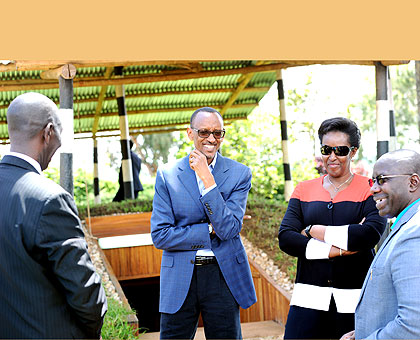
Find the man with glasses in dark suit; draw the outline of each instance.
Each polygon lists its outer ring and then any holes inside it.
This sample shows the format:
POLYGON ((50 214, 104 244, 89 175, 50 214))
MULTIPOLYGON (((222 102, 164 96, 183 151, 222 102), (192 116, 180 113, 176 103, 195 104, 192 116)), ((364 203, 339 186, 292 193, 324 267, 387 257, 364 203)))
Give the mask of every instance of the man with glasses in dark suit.
POLYGON ((10 141, 10 152, 0 162, 0 327, 0 339, 99 339, 104 316, 107 309, 106 299, 99 275, 95 271, 87 250, 87 246, 75 204, 71 195, 54 182, 42 176, 41 171, 46 169, 55 151, 60 147, 62 127, 59 119, 57 106, 44 95, 37 93, 25 93, 12 100, 7 112, 7 118, 10 141))

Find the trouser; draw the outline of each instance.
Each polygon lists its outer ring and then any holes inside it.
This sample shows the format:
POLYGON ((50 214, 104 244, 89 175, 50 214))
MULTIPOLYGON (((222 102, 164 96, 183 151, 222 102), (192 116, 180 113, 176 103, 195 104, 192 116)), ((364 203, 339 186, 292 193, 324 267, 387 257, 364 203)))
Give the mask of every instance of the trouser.
POLYGON ((341 336, 350 331, 354 330, 354 313, 338 313, 335 304, 334 298, 331 298, 330 306, 328 311, 323 311, 295 306, 290 306, 290 308, 286 325, 284 339, 340 339, 341 336))
POLYGON ((173 314, 161 313, 160 334, 160 339, 193 339, 195 335, 201 311, 206 339, 242 339, 240 323, 239 305, 232 295, 225 281, 217 263, 215 264, 195 265, 192 279, 187 296, 180 310, 173 314))

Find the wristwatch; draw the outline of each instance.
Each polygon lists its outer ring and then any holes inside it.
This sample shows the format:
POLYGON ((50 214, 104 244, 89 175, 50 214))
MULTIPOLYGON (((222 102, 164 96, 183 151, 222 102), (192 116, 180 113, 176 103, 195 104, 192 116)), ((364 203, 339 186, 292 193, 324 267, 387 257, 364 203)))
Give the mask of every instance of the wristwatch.
POLYGON ((305 228, 305 233, 309 239, 312 238, 311 233, 310 235, 310 231, 313 225, 310 225, 305 228))

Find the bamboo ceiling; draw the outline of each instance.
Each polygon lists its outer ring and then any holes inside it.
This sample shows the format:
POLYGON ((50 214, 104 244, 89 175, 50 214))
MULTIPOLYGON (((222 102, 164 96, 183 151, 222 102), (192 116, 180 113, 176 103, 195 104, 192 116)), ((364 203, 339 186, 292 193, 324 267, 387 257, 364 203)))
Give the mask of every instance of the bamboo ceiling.
MULTIPOLYGON (((119 130, 118 110, 115 94, 115 85, 125 85, 126 106, 130 131, 136 133, 146 133, 172 131, 185 128, 193 111, 199 107, 210 106, 219 109, 227 122, 239 119, 246 119, 276 80, 276 71, 284 68, 315 64, 345 64, 374 65, 374 61, 260 61, 242 60, 220 61, 94 61, 61 60, 57 61, 0 61, 0 139, 3 143, 8 141, 6 114, 9 103, 19 94, 30 91, 40 92, 46 95, 58 104, 59 100, 58 76, 63 73, 64 65, 71 65, 76 74, 73 80, 74 90, 74 124, 76 136, 81 133, 89 136, 114 133, 119 130), (114 76, 114 69, 118 66, 123 66, 123 77, 114 76)), ((407 63, 407 61, 383 61, 383 65, 393 65, 407 63)))

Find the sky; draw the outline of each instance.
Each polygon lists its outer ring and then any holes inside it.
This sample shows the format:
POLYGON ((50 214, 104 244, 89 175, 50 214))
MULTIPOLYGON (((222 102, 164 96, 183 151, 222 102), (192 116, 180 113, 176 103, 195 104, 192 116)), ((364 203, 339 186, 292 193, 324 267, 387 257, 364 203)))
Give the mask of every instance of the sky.
MULTIPOLYGON (((283 79, 286 97, 289 90, 296 89, 300 91, 305 88, 309 77, 312 82, 311 87, 309 112, 317 127, 324 119, 345 114, 349 105, 361 102, 366 94, 375 94, 375 68, 371 66, 345 65, 314 65, 289 68, 283 71, 283 79)), ((106 152, 108 149, 118 154, 120 146, 118 138, 98 138, 99 162, 99 174, 100 178, 114 181, 118 181, 118 174, 110 165, 110 159, 106 152)), ((83 168, 88 172, 93 172, 93 143, 91 139, 75 139, 73 148, 74 156, 74 168, 83 168)), ((277 87, 276 83, 261 101, 257 110, 272 111, 278 112, 277 87)), ((303 137, 290 146, 290 159, 291 163, 307 156, 302 150, 306 150, 308 141, 303 137)), ((376 135, 366 135, 362 135, 362 141, 366 153, 373 159, 376 154, 376 135)), ((59 167, 60 148, 53 158, 50 166, 59 167)), ((141 173, 141 180, 145 182, 153 182, 145 168, 141 173)), ((297 114, 286 107, 288 120, 295 118, 297 114)), ((8 150, 10 146, 0 146, 0 154, 4 155, 8 150)), ((417 144, 411 147, 418 148, 417 144)))

